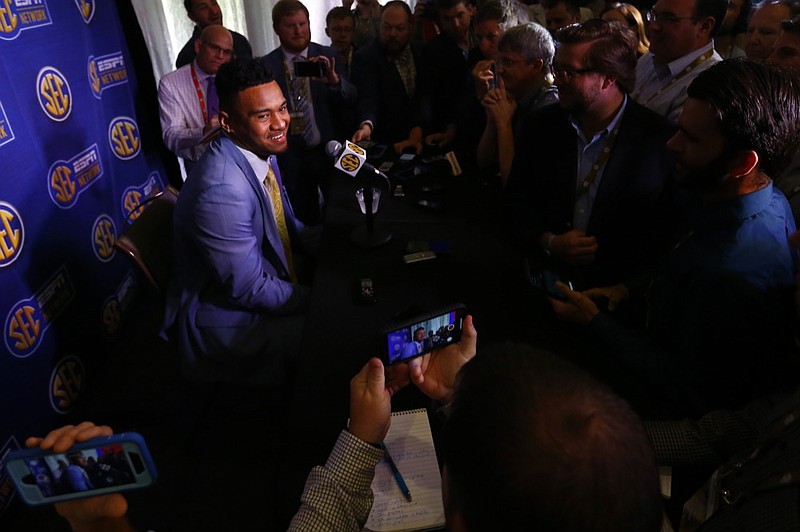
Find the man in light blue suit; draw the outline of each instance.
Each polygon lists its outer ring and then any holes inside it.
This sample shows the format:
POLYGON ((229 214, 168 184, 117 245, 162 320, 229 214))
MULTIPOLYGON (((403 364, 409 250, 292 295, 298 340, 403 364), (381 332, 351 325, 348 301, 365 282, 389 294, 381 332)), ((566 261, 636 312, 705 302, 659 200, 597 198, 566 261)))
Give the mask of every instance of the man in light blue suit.
POLYGON ((167 299, 164 332, 178 344, 185 374, 195 380, 210 380, 273 385, 281 382, 298 351, 310 289, 297 283, 298 275, 302 278, 303 251, 314 237, 295 217, 281 181, 275 155, 286 150, 290 119, 286 100, 272 73, 259 60, 237 59, 220 69, 216 81, 220 103, 220 122, 223 132, 212 144, 189 176, 180 193, 174 216, 174 272, 167 299))
POLYGON ((345 63, 334 48, 311 42, 308 9, 298 0, 279 0, 272 9, 273 28, 280 41, 280 46, 265 56, 262 61, 275 73, 276 80, 289 102, 289 110, 292 115, 292 124, 289 133, 289 150, 279 160, 284 171, 285 183, 299 219, 308 224, 320 223, 321 218, 319 188, 326 195, 333 166, 324 149, 327 142, 333 139, 341 140, 352 136, 352 131, 346 131, 341 121, 342 108, 355 106, 357 90, 348 78, 345 63), (324 64, 325 73, 320 76, 309 77, 295 74, 295 63, 308 61, 324 64))

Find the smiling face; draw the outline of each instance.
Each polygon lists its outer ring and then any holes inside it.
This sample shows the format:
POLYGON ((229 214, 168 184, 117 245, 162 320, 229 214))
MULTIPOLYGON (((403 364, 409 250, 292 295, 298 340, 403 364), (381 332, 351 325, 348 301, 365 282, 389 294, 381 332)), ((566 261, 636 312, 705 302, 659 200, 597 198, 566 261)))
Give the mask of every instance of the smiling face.
POLYGON ((223 110, 219 113, 221 124, 239 144, 261 157, 265 158, 272 154, 284 152, 288 147, 286 135, 290 120, 286 99, 276 81, 270 82, 245 89, 238 93, 232 111, 228 112, 223 110))

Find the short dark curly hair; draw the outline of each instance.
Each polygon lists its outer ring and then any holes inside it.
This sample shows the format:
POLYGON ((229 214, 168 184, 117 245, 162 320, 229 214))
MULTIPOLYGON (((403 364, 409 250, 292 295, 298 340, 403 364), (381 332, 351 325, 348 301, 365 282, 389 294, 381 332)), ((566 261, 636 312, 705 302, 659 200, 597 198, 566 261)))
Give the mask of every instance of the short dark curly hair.
POLYGON ((229 112, 238 93, 248 88, 272 82, 275 78, 273 71, 266 65, 262 58, 236 58, 220 66, 215 79, 215 83, 220 104, 220 109, 229 112))

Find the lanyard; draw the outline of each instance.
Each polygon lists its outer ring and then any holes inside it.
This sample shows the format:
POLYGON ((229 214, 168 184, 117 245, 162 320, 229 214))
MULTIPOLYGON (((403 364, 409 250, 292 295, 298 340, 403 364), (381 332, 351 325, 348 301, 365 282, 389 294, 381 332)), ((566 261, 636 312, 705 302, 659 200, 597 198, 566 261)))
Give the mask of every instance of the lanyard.
MULTIPOLYGON (((642 105, 646 105, 676 83, 682 78, 712 56, 714 51, 712 48, 699 56, 689 65, 660 88, 652 95, 644 101, 639 101, 642 105)), ((657 73, 654 70, 653 74, 657 73)), ((645 83, 641 86, 644 87, 645 83)))
POLYGON ((194 65, 192 62, 190 67, 192 78, 196 91, 197 96, 201 110, 203 116, 204 124, 208 124, 208 112, 203 93, 198 78, 194 65))
POLYGON ((595 181, 600 170, 607 162, 614 145, 619 132, 621 117, 614 128, 609 134, 606 140, 604 148, 591 168, 583 180, 580 187, 576 192, 575 200, 579 199, 583 194, 587 193, 591 185, 595 181))

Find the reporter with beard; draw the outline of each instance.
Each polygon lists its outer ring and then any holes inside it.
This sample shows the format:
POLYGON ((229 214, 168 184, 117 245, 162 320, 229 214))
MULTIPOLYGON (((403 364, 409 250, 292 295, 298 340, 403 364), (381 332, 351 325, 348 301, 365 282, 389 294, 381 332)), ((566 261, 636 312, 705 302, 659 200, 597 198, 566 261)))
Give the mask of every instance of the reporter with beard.
POLYGON ((744 60, 724 61, 699 75, 688 89, 688 98, 678 123, 679 131, 666 143, 677 159, 676 178, 691 198, 687 219, 689 228, 679 237, 651 281, 646 297, 648 309, 647 331, 624 330, 609 313, 600 312, 596 303, 607 302, 611 311, 637 292, 633 284, 574 292, 561 285, 568 302, 550 300, 559 318, 587 325, 589 331, 602 340, 610 355, 622 361, 651 396, 650 416, 697 416, 714 409, 738 407, 755 397, 782 389, 795 374, 791 351, 793 278, 797 265, 797 253, 787 242, 796 227, 786 198, 774 187, 770 176, 778 176, 800 141, 800 80, 791 72, 744 60))

